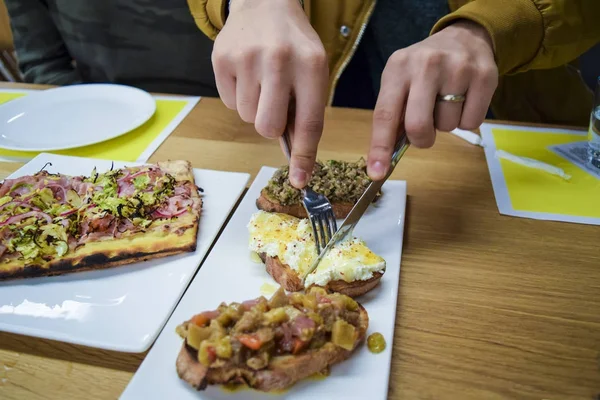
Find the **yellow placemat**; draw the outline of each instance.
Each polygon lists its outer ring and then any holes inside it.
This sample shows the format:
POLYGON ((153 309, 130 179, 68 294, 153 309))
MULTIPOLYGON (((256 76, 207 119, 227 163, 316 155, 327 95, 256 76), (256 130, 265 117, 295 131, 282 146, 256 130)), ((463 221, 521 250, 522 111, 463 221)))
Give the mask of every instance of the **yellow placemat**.
POLYGON ((496 199, 501 213, 524 217, 572 222, 600 224, 600 208, 594 199, 600 199, 600 179, 552 151, 550 147, 561 144, 586 141, 586 132, 571 130, 552 130, 502 125, 484 124, 481 130, 496 199), (562 169, 571 177, 567 180, 543 171, 521 165, 508 160, 496 157, 496 150, 502 150, 516 156, 537 160, 562 169))
MULTIPOLYGON (((155 96, 156 104, 156 112, 146 123, 122 136, 100 143, 92 145, 68 150, 53 151, 49 153, 92 158, 136 162, 146 162, 152 154, 199 101, 199 97, 155 96)), ((32 159, 40 152, 24 152, 0 149, 0 158, 7 160, 17 160, 32 159)), ((26 92, 0 91, 0 104, 28 94, 26 92)))

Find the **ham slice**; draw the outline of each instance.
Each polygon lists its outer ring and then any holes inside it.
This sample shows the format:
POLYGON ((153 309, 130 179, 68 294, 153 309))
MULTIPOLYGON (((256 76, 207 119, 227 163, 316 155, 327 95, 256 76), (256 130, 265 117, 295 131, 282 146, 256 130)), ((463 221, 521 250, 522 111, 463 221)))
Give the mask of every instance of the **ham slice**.
MULTIPOLYGON (((36 185, 36 179, 32 176, 25 176, 20 178, 12 179, 5 179, 0 188, 0 197, 4 196, 16 185, 22 183, 30 185, 36 185)), ((29 191, 26 185, 24 188, 15 189, 20 191, 19 196, 29 191)))
POLYGON ((49 215, 40 211, 31 211, 29 212, 10 217, 5 221, 0 223, 0 226, 15 224, 23 220, 31 217, 35 217, 39 219, 45 219, 48 224, 52 223, 52 217, 49 215))

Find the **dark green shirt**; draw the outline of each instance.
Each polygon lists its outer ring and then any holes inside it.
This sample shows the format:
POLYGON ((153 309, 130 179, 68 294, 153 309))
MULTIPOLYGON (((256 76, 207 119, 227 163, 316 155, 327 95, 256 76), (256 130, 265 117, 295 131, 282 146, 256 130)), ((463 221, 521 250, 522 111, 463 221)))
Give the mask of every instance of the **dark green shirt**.
POLYGON ((10 15, 16 51, 20 67, 24 74, 26 82, 63 85, 85 82, 109 82, 130 85, 149 91, 209 96, 218 96, 211 63, 212 42, 197 28, 190 13, 186 0, 5 0, 10 15))

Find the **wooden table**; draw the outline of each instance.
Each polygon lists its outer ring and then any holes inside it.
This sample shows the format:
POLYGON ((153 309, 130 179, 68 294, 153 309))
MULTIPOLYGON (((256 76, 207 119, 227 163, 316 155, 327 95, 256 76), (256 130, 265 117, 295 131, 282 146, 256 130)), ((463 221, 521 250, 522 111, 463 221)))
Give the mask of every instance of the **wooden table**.
MULTIPOLYGON (((430 150, 410 149, 392 177, 408 181, 409 201, 389 392, 390 398, 459 399, 507 398, 556 399, 592 399, 600 393, 600 227, 512 218, 499 215, 482 150, 448 134, 439 134, 436 145, 430 150)), ((121 394, 144 357, 100 350, 51 341, 0 333, 0 399, 115 399, 121 394)), ((262 165, 280 165, 285 161, 276 142, 264 140, 217 100, 204 98, 155 154, 151 160, 183 158, 191 160, 195 167, 256 173, 262 165)), ((370 132, 371 112, 329 108, 326 115, 325 133, 320 146, 320 158, 356 159, 366 153, 370 132)), ((20 165, 0 163, 0 176, 6 176, 20 165)))

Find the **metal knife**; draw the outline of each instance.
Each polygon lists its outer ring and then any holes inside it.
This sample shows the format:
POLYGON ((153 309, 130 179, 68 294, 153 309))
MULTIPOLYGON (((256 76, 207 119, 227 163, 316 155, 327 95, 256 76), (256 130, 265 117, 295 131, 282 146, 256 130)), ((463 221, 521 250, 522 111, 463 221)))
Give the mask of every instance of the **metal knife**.
POLYGON ((354 228, 364 213, 371 204, 379 192, 382 186, 392 173, 396 165, 411 144, 405 134, 397 142, 392 158, 391 165, 384 179, 371 182, 365 191, 348 215, 341 226, 336 232, 326 246, 321 252, 318 257, 304 275, 303 280, 315 270, 328 251, 338 243, 342 241, 352 234, 354 228))

